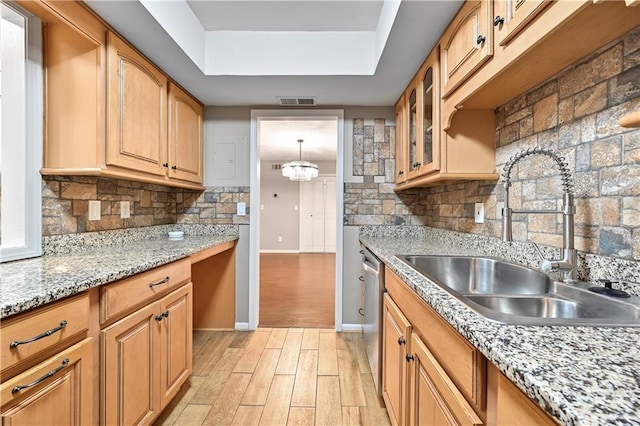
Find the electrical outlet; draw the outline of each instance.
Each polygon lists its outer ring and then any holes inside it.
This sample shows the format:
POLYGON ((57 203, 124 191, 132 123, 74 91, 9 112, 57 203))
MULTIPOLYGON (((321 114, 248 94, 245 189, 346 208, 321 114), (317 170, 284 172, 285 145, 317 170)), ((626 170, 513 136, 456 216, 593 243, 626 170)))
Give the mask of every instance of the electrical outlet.
POLYGON ((282 236, 278 236, 277 238, 278 242, 282 242, 282 236))
POLYGON ((484 211, 484 204, 482 203, 475 203, 475 210, 474 208, 475 214, 475 223, 484 223, 485 214, 484 211))
POLYGON ((93 221, 102 219, 101 218, 101 204, 100 200, 89 200, 88 203, 88 220, 93 221))
POLYGON ((128 201, 121 201, 120 204, 120 216, 123 220, 124 219, 130 218, 130 202, 128 201))

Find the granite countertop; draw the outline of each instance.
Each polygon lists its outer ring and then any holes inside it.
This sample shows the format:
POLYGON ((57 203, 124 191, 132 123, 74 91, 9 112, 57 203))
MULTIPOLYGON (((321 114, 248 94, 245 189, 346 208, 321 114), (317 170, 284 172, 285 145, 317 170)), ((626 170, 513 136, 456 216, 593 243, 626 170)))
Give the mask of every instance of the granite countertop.
POLYGON ((71 253, 46 255, 38 258, 12 262, 0 265, 0 318, 4 318, 63 298, 97 286, 101 285, 145 271, 227 242, 238 240, 237 235, 208 235, 192 236, 186 235, 183 241, 169 241, 166 236, 137 241, 130 241, 103 247, 90 247, 85 250, 71 253))
POLYGON ((562 423, 567 425, 640 424, 640 328, 541 326, 504 325, 484 319, 394 256, 398 254, 477 255, 490 255, 477 246, 462 246, 443 239, 416 238, 412 236, 369 236, 361 234, 360 240, 459 332, 475 346, 512 381, 541 407, 562 423))

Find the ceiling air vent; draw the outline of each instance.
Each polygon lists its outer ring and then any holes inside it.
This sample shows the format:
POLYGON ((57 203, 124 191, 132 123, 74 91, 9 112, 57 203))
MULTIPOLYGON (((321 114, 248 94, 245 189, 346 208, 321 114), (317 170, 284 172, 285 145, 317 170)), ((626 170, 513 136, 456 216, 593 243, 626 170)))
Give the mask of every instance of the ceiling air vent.
POLYGON ((280 164, 272 164, 272 170, 280 170, 282 169, 282 165, 280 164))
POLYGON ((306 97, 278 97, 278 101, 280 106, 317 106, 317 97, 306 97))

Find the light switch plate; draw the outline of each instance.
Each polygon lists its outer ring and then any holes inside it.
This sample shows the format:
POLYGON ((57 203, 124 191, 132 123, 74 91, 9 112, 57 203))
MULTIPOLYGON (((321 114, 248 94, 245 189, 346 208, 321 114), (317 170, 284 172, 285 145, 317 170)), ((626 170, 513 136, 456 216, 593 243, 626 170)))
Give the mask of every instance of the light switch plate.
POLYGON ((100 200, 89 200, 88 203, 88 220, 93 221, 102 219, 101 218, 101 204, 100 200))
POLYGON ((245 216, 246 214, 246 203, 242 202, 238 202, 237 205, 237 215, 240 216, 245 216))
POLYGON ((484 204, 482 203, 475 203, 475 210, 474 208, 475 214, 475 223, 484 223, 485 214, 484 213, 484 204))
POLYGON ((124 200, 120 202, 120 216, 123 220, 124 219, 130 218, 130 202, 124 200))

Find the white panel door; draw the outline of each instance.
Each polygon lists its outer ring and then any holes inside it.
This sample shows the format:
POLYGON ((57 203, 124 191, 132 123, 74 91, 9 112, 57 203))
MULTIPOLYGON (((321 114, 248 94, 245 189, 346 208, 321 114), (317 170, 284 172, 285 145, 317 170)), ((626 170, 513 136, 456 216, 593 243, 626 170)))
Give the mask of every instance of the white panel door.
POLYGON ((300 183, 300 241, 299 248, 300 252, 335 252, 336 248, 336 182, 335 177, 319 177, 312 181, 300 183))

